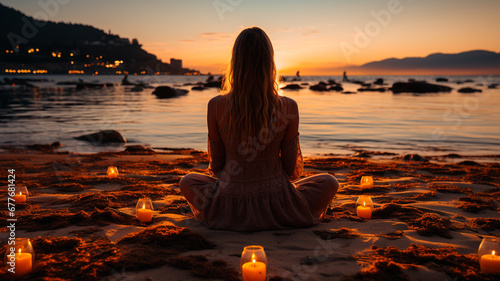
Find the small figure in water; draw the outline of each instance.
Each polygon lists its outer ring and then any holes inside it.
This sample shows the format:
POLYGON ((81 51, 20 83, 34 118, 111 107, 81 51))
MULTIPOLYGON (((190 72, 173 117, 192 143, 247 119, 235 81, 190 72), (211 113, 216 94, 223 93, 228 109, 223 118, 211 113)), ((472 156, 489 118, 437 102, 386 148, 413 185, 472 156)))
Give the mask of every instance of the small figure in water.
MULTIPOLYGON (((145 88, 150 88, 152 87, 146 84, 141 82, 142 83, 133 83, 128 80, 128 74, 125 74, 124 78, 122 80, 122 85, 126 85, 131 86, 129 85, 135 86, 139 86, 145 88)), ((139 88, 135 88, 136 90, 139 88)))
POLYGON ((296 73, 296 77, 293 78, 292 81, 301 81, 300 75, 300 71, 297 71, 296 73))
POLYGON ((135 85, 135 84, 130 82, 129 80, 128 82, 128 74, 126 74, 123 79, 122 81, 122 85, 135 85))
POLYGON ((343 74, 343 80, 344 82, 349 81, 349 80, 346 74, 346 71, 344 71, 343 74))

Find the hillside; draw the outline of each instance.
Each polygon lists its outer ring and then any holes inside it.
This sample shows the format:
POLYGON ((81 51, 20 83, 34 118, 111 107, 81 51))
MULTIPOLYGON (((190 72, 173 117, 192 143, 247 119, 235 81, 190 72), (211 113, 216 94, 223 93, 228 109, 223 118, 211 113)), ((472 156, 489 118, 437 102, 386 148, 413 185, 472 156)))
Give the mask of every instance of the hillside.
POLYGON ((136 39, 130 40, 88 25, 48 21, 39 21, 16 10, 0 4, 0 36, 5 39, 0 41, 0 62, 8 69, 43 69, 51 73, 68 73, 71 69, 78 74, 80 70, 87 74, 96 73, 137 73, 142 74, 151 73, 184 74, 197 72, 192 70, 172 67, 169 63, 164 63, 154 55, 145 51, 136 39))

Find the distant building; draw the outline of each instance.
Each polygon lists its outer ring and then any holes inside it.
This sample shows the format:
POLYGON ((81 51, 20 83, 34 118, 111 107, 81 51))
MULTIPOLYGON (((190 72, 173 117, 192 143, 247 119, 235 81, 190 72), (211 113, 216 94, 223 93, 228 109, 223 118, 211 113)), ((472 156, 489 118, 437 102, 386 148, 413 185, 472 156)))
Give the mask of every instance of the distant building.
POLYGON ((171 58, 170 61, 171 68, 178 71, 182 69, 182 60, 178 60, 178 59, 171 58))

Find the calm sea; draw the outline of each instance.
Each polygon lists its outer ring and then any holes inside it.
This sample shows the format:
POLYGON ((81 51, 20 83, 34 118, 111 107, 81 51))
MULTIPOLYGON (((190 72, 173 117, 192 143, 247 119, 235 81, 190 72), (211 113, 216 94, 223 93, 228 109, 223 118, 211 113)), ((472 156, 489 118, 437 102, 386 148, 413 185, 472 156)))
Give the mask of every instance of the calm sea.
MULTIPOLYGON (((332 153, 337 154, 352 154, 357 150, 385 151, 399 153, 418 153, 422 155, 438 155, 451 153, 484 155, 491 154, 500 154, 500 89, 487 89, 487 84, 500 83, 500 76, 487 77, 475 76, 443 76, 450 80, 446 83, 439 83, 455 88, 451 93, 427 94, 393 94, 389 92, 361 92, 349 95, 333 92, 324 93, 311 91, 307 88, 296 91, 283 91, 282 94, 295 99, 299 105, 301 142, 303 153, 309 155, 332 153), (462 87, 472 87, 482 89, 483 93, 471 94, 461 94, 456 91, 462 87), (475 81, 458 85, 455 81, 463 81, 469 79, 475 81)), ((61 142, 64 150, 76 152, 88 152, 122 150, 123 146, 94 147, 72 138, 80 135, 106 129, 113 129, 121 132, 130 143, 149 145, 153 147, 188 147, 206 151, 206 105, 209 99, 219 94, 219 90, 191 91, 185 96, 173 99, 157 99, 152 93, 153 89, 146 89, 142 92, 131 92, 129 87, 118 86, 99 90, 74 91, 74 86, 58 86, 55 82, 83 80, 87 82, 121 82, 122 76, 72 76, 68 75, 48 76, 14 76, 20 78, 45 78, 51 82, 35 82, 41 88, 37 91, 6 87, 0 88, 0 144, 9 145, 61 142)), ((133 82, 147 82, 154 86, 163 85, 178 85, 206 81, 207 76, 133 76, 128 79, 133 82)), ((397 81, 406 81, 410 78, 434 83, 437 76, 357 76, 349 78, 369 82, 381 77, 390 85, 397 81)), ((301 83, 314 83, 331 79, 341 81, 341 76, 303 76, 301 83)), ((360 86, 352 83, 342 83, 345 91, 356 91, 360 86)), ((180 88, 191 90, 191 86, 181 86, 180 88)))

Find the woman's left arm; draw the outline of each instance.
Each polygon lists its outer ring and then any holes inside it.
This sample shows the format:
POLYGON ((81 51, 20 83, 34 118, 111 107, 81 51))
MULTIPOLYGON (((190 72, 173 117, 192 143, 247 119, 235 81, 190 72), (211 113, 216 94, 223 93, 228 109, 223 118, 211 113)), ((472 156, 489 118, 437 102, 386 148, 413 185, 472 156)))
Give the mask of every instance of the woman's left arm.
POLYGON ((296 102, 292 99, 286 98, 288 100, 287 104, 288 104, 286 113, 287 119, 288 124, 281 145, 281 159, 283 167, 286 173, 289 177, 292 182, 297 179, 301 176, 303 169, 303 159, 300 147, 299 136, 298 127, 299 129, 299 115, 298 106, 296 102))
POLYGON ((218 126, 217 117, 217 101, 219 96, 216 96, 209 101, 207 111, 207 117, 208 137, 207 144, 208 150, 209 166, 208 168, 211 175, 218 178, 219 173, 223 170, 225 163, 225 148, 220 135, 218 126))

